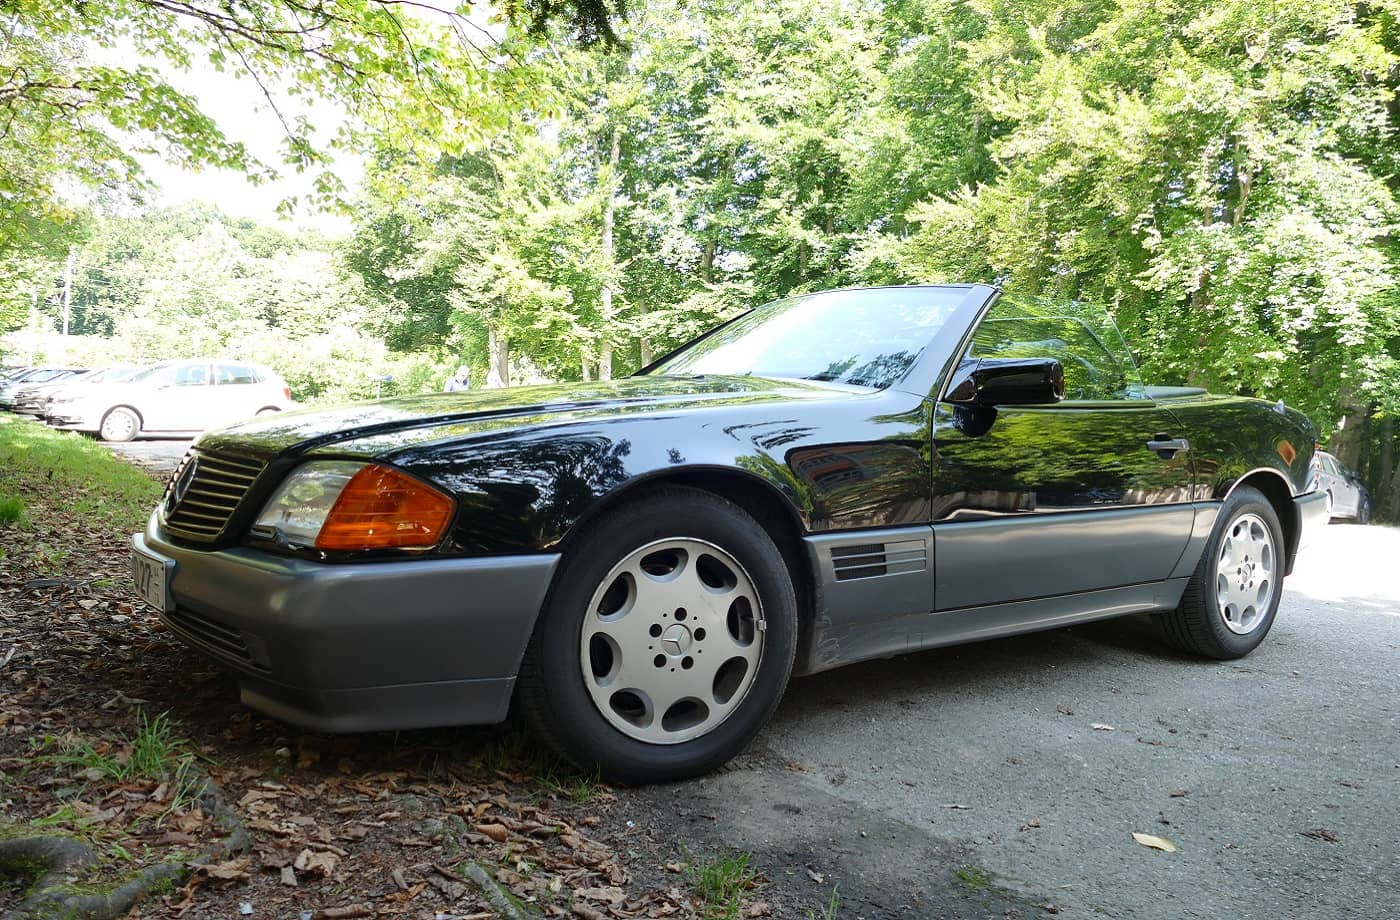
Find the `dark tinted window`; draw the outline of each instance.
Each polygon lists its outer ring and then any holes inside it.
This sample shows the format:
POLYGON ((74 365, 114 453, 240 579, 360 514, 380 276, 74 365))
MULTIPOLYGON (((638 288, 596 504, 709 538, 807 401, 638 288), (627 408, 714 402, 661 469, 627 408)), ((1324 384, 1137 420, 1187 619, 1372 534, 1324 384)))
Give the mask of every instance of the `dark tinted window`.
POLYGON ((761 306, 667 360, 651 373, 677 375, 752 375, 824 381, 882 389, 899 379, 912 365, 966 295, 965 288, 890 288, 827 292, 791 298, 761 306))
POLYGON ((1120 334, 1104 310, 1086 305, 1060 305, 1003 297, 992 307, 974 332, 970 352, 971 357, 1008 358, 1053 358, 1059 361, 1064 371, 1066 400, 1114 400, 1144 397, 1143 388, 1132 359, 1120 334))

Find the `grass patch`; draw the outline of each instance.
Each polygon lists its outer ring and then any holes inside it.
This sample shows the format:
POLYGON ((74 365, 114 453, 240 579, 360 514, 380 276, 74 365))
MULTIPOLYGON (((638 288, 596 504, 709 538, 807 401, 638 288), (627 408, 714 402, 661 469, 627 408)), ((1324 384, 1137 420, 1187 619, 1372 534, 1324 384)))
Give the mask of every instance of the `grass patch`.
POLYGON ((6 495, 0 495, 0 526, 24 522, 24 504, 19 498, 6 495))
MULTIPOLYGON (((138 714, 139 731, 117 745, 99 748, 84 740, 47 738, 33 743, 38 748, 58 746, 58 752, 39 756, 36 760, 49 764, 65 766, 77 773, 96 772, 82 778, 121 782, 142 779, 168 784, 169 804, 157 819, 157 823, 172 812, 187 809, 197 796, 200 777, 194 767, 197 756, 185 739, 176 735, 168 715, 164 712, 152 718, 143 711, 138 714)), ((31 823, 41 826, 82 826, 82 818, 65 805, 55 813, 31 823)))
POLYGON ((566 800, 576 806, 589 804, 607 789, 597 773, 582 772, 540 743, 525 731, 506 731, 494 738, 478 755, 476 761, 480 770, 489 777, 504 775, 518 778, 531 787, 528 794, 536 798, 552 797, 566 800))
POLYGON ((119 782, 140 778, 176 783, 176 789, 183 785, 195 756, 184 739, 176 735, 168 715, 164 712, 150 719, 144 711, 138 714, 139 730, 114 750, 99 750, 86 741, 68 743, 59 753, 46 755, 42 758, 45 762, 67 766, 80 770, 96 770, 106 779, 119 782))
POLYGON ((971 891, 978 892, 989 890, 992 886, 992 877, 990 873, 980 868, 973 866, 965 866, 955 870, 954 875, 959 884, 971 891))
MULTIPOLYGON (((826 904, 823 907, 820 916, 820 920, 837 920, 841 903, 839 895, 839 886, 833 886, 826 904)), ((809 911, 807 915, 810 920, 816 920, 816 916, 809 911)))
POLYGON ((140 529, 159 498, 163 486, 145 472, 115 457, 103 446, 77 433, 55 431, 38 422, 0 415, 0 508, 0 523, 6 523, 6 502, 16 502, 16 515, 34 517, 43 512, 42 504, 49 497, 72 517, 80 517, 93 524, 110 524, 116 531, 140 529))
POLYGON ((693 861, 686 853, 686 870, 688 881, 700 900, 699 915, 707 920, 731 920, 738 917, 743 897, 757 883, 757 874, 751 865, 752 855, 746 852, 727 850, 717 853, 702 862, 693 861))
POLYGON ((594 800, 605 787, 596 773, 586 773, 580 772, 567 763, 557 768, 552 767, 535 774, 535 782, 538 788, 549 795, 564 799, 577 806, 585 805, 594 800))

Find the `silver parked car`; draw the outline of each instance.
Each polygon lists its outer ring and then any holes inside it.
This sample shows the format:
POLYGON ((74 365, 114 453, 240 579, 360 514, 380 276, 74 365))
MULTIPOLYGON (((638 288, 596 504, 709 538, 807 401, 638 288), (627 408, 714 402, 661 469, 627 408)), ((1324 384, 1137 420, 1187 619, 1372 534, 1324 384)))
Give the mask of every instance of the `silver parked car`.
POLYGON ((1344 465, 1333 455, 1320 450, 1317 455, 1319 462, 1318 476, 1320 489, 1326 491, 1329 520, 1350 519, 1360 524, 1369 524, 1370 512, 1370 500, 1368 491, 1357 473, 1344 465))
POLYGON ((51 382, 55 382, 88 372, 81 368, 69 368, 48 367, 32 369, 0 383, 0 408, 13 409, 18 392, 29 387, 51 382))
POLYGON ((294 406, 286 381, 265 367, 247 362, 196 360, 167 361, 150 367, 124 381, 62 391, 50 404, 50 424, 60 428, 97 433, 105 441, 127 441, 142 434, 189 435, 263 414, 285 410, 294 406))

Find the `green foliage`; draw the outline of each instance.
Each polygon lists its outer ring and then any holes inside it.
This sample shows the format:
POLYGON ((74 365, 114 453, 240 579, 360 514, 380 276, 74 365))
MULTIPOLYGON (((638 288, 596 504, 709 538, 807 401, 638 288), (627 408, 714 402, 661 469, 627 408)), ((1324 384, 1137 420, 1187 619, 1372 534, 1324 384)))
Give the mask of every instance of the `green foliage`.
POLYGON ((686 872, 688 881, 700 900, 698 913, 707 920, 732 920, 738 916, 744 895, 756 885, 758 876, 751 864, 752 856, 748 853, 728 850, 715 853, 707 859, 696 861, 686 854, 686 872))
POLYGON ((24 508, 23 501, 17 497, 6 495, 0 495, 0 525, 20 523, 24 520, 24 508))
MULTIPOLYGON (((1359 467, 1400 516, 1395 417, 1400 411, 1400 142, 1400 8, 1394 0, 1357 5, 1233 0, 1124 0, 1115 4, 978 0, 775 0, 771 3, 656 0, 634 10, 611 45, 607 3, 573 17, 554 0, 506 4, 508 15, 534 27, 535 42, 513 34, 496 55, 478 56, 432 15, 394 22, 395 3, 347 0, 309 34, 338 36, 332 55, 356 55, 354 73, 295 50, 307 37, 275 38, 266 47, 192 34, 200 14, 179 3, 105 0, 72 17, 22 0, 15 21, 36 23, 5 48, 45 73, 94 79, 84 91, 0 88, 0 103, 25 116, 15 135, 88 183, 131 184, 131 167, 92 105, 131 126, 156 104, 171 117, 143 129, 150 144, 175 149, 179 161, 266 170, 164 86, 156 70, 135 72, 130 99, 102 97, 111 80, 80 48, 132 42, 170 60, 205 56, 232 68, 279 74, 305 93, 351 100, 351 126, 323 143, 306 124, 289 123, 286 156, 293 168, 323 170, 337 148, 369 152, 349 241, 302 240, 199 212, 115 221, 82 219, 53 204, 58 173, 0 137, 0 226, 0 320, 57 278, 68 246, 78 248, 74 324, 135 354, 232 353, 262 359, 289 377, 298 397, 329 400, 373 395, 391 373, 395 390, 436 388, 455 366, 469 364, 475 384, 621 376, 748 305, 796 292, 852 284, 982 279, 1031 295, 1106 303, 1131 342, 1148 383, 1191 383, 1288 402, 1310 413, 1342 460, 1359 467), (45 125, 35 113, 74 97, 89 101, 45 125)), ((285 0, 256 0, 229 13, 271 30, 290 15, 285 0)), ((318 199, 342 197, 328 174, 318 199)))
MULTIPOLYGON (((90 190, 98 204, 147 191, 139 157, 152 155, 191 169, 222 168, 244 171, 251 181, 264 181, 284 170, 312 173, 310 203, 321 207, 339 203, 344 188, 333 161, 337 154, 363 148, 366 136, 414 155, 458 147, 503 123, 513 105, 544 105, 533 66, 469 7, 383 0, 247 0, 231 6, 183 0, 94 0, 76 5, 11 0, 0 15, 0 210, 0 329, 23 316, 24 298, 35 293, 34 263, 52 262, 58 243, 74 240, 75 191, 90 190), (240 138, 228 136, 213 112, 183 86, 185 73, 197 68, 227 71, 255 86, 281 127, 280 163, 260 162, 240 138), (303 112, 303 97, 334 99, 347 116, 339 126, 317 125, 303 112)), ((538 32, 558 22, 579 42, 614 44, 611 17, 623 11, 619 0, 513 0, 505 5, 506 18, 538 32)))
MULTIPOLYGON (((174 357, 220 356, 258 361, 282 373, 297 400, 318 403, 351 401, 440 388, 457 360, 441 350, 396 352, 381 337, 387 309, 367 293, 358 276, 344 272, 336 242, 312 233, 294 235, 244 219, 233 219, 211 207, 157 210, 141 216, 93 221, 87 241, 75 250, 70 328, 74 339, 33 337, 28 355, 35 361, 73 362, 91 366, 141 363, 174 357)), ((60 326, 57 304, 47 303, 36 311, 46 329, 60 326)))

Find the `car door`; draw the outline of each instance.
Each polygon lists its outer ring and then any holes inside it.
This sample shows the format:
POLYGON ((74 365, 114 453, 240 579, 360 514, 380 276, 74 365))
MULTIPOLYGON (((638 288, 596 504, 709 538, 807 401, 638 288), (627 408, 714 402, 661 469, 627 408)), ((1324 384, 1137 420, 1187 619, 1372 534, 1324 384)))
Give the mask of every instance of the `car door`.
POLYGON ((1049 357, 1059 361, 1065 373, 1065 399, 1055 404, 974 408, 941 400, 935 408, 933 514, 937 611, 946 611, 1162 582, 1172 575, 1192 533, 1196 509, 1191 505, 1193 477, 1187 434, 1169 410, 1146 398, 1130 354, 1107 314, 1082 307, 1058 307, 1002 297, 975 328, 963 359, 1049 357))
POLYGON ((150 381, 150 392, 139 407, 143 418, 143 429, 157 431, 197 431, 206 427, 205 418, 207 414, 210 377, 209 365, 201 362, 188 362, 169 365, 160 376, 150 381))
POLYGON ((250 366, 238 364, 216 363, 214 367, 214 383, 210 405, 210 417, 205 427, 218 427, 253 417, 263 406, 258 374, 250 366))
POLYGON ((1333 457, 1333 463, 1337 471, 1339 488, 1337 493, 1338 505, 1338 512, 1342 515, 1348 517, 1355 517, 1359 509, 1360 499, 1360 484, 1359 477, 1351 470, 1333 457))

